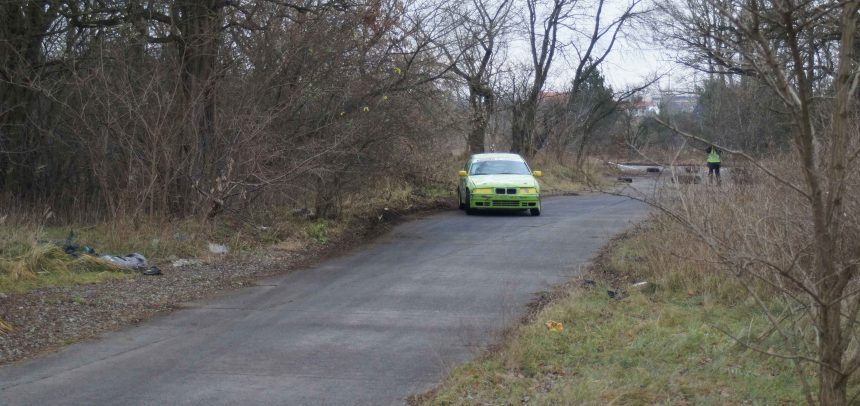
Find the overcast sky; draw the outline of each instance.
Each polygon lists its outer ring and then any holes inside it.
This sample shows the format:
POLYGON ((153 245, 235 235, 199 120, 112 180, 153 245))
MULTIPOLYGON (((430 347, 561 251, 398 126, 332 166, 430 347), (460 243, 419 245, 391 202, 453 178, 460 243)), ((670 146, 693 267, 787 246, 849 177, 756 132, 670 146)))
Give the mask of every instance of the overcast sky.
MULTIPOLYGON (((694 73, 674 62, 675 53, 653 42, 653 35, 648 28, 641 26, 628 26, 624 35, 619 38, 610 54, 600 67, 609 85, 617 91, 647 83, 657 75, 663 76, 658 83, 659 88, 665 90, 670 88, 674 90, 688 89, 694 80, 694 73)), ((577 62, 576 57, 568 61, 564 59, 564 55, 557 54, 545 91, 563 91, 568 88, 577 62)), ((530 63, 529 45, 523 38, 512 40, 508 54, 508 58, 530 63)), ((628 5, 628 0, 607 0, 604 16, 605 22, 622 13, 628 5)), ((560 41, 569 41, 574 37, 560 38, 560 41)), ((569 31, 560 35, 573 35, 569 31)), ((657 92, 657 87, 653 87, 653 93, 657 92)), ((583 6, 589 1, 582 1, 583 6)), ((587 24, 588 20, 581 23, 587 24)))
POLYGON ((604 75, 613 88, 617 90, 623 89, 629 86, 634 86, 645 82, 657 74, 663 74, 672 69, 672 64, 666 50, 644 44, 619 43, 608 57, 602 68, 604 75))
POLYGON ((683 90, 688 89, 696 80, 696 73, 674 61, 674 53, 658 45, 632 40, 628 40, 617 45, 607 59, 602 68, 605 77, 615 90, 620 90, 630 87, 640 85, 656 75, 662 75, 657 85, 662 89, 683 90))

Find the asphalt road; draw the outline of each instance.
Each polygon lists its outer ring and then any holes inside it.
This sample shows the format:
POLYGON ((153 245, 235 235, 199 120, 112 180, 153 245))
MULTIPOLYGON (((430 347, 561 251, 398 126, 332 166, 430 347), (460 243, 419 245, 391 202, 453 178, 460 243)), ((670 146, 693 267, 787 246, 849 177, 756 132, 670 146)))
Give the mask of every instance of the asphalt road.
POLYGON ((433 388, 452 366, 476 356, 485 345, 497 339, 497 332, 517 321, 536 292, 548 289, 574 275, 610 237, 646 215, 646 206, 622 197, 598 195, 544 199, 543 216, 513 215, 468 215, 456 210, 405 223, 360 250, 311 268, 260 281, 259 285, 204 302, 191 304, 189 308, 109 335, 100 340, 73 345, 61 351, 20 364, 0 368, 0 405, 233 405, 375 405, 402 404, 406 395, 433 388))

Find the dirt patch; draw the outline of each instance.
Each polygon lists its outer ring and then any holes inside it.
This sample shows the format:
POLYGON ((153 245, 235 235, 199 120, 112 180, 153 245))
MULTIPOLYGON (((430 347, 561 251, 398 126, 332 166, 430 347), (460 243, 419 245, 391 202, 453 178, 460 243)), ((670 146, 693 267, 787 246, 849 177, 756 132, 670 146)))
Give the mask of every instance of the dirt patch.
POLYGON ((0 333, 0 365, 6 364, 58 349, 66 345, 83 340, 96 338, 107 332, 142 322, 152 317, 165 314, 181 307, 182 303, 207 298, 226 291, 252 285, 260 278, 281 274, 309 267, 323 260, 343 254, 386 232, 394 225, 408 219, 454 208, 454 202, 449 200, 437 200, 398 211, 393 215, 380 215, 350 221, 345 232, 325 244, 289 239, 259 252, 225 260, 209 265, 188 266, 180 268, 165 267, 161 276, 136 275, 126 279, 111 280, 101 284, 54 287, 22 293, 0 296, 0 319, 4 320, 13 328, 12 332, 0 333))
POLYGON ((278 252, 300 252, 305 248, 306 242, 300 239, 291 237, 281 242, 276 244, 271 247, 272 250, 278 252))

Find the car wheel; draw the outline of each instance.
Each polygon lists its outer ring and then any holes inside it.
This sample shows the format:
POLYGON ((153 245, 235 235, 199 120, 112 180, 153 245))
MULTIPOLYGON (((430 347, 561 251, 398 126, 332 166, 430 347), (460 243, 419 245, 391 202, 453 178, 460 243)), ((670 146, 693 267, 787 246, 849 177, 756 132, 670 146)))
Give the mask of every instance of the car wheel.
POLYGON ((533 209, 529 209, 531 215, 534 216, 540 216, 541 212, 542 211, 538 208, 531 208, 533 209))
POLYGON ((467 206, 463 201, 460 190, 458 187, 457 193, 458 197, 459 208, 460 210, 464 210, 468 207, 467 206))
POLYGON ((471 209, 470 194, 468 190, 466 191, 464 207, 467 215, 472 215, 476 213, 475 209, 471 209))

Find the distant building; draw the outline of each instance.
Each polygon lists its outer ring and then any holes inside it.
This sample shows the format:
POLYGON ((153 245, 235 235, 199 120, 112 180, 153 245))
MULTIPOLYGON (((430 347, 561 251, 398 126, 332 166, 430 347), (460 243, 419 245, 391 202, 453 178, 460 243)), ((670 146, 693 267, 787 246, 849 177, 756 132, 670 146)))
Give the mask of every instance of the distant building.
POLYGON ((541 93, 540 100, 541 103, 552 104, 561 104, 566 103, 570 93, 568 92, 559 92, 547 91, 541 93))
POLYGON ((629 109, 633 116, 637 117, 641 117, 652 116, 659 114, 659 105, 653 101, 639 100, 631 103, 629 109))
POLYGON ((637 99, 632 100, 619 103, 620 109, 627 111, 632 117, 644 117, 653 116, 659 114, 660 109, 658 103, 652 100, 637 99))
POLYGON ((698 96, 690 94, 663 94, 665 95, 655 96, 651 99, 656 103, 664 107, 668 113, 694 113, 698 108, 698 96))

